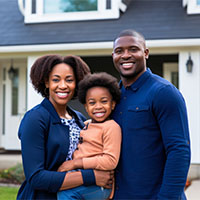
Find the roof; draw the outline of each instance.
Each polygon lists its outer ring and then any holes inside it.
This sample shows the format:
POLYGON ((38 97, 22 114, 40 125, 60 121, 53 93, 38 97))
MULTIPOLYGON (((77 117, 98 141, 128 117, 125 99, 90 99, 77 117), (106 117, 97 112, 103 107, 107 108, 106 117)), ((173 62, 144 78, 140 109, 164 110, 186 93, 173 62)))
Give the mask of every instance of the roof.
POLYGON ((112 41, 121 30, 128 29, 134 29, 144 34, 144 35, 147 40, 163 39, 177 39, 200 38, 200 15, 187 15, 185 8, 182 5, 182 0, 133 0, 129 2, 126 12, 122 13, 119 19, 105 20, 84 21, 48 23, 24 24, 24 17, 20 12, 18 7, 17 0, 0 0, 0 46, 24 45, 47 44, 78 43, 112 41))

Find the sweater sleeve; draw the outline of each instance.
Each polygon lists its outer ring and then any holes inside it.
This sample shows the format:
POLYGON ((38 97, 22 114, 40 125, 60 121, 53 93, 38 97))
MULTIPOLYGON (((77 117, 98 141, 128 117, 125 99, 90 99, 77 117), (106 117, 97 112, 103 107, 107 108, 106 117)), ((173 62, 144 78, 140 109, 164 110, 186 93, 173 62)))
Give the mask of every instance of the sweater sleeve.
POLYGON ((106 170, 110 170, 115 169, 118 163, 120 154, 121 142, 121 130, 118 124, 113 121, 111 121, 115 123, 109 123, 105 125, 103 125, 103 139, 102 137, 103 143, 103 151, 101 155, 92 156, 92 157, 83 158, 83 167, 84 169, 88 169, 93 168, 91 169, 106 170))
POLYGON ((190 163, 190 147, 189 134, 187 114, 185 103, 183 98, 180 92, 176 88, 171 85, 167 85, 159 90, 156 95, 154 99, 153 109, 159 125, 165 150, 166 158, 166 162, 164 171, 162 184, 160 190, 158 194, 158 199, 181 199, 181 195, 184 189, 185 184, 190 163))
POLYGON ((50 192, 57 192, 61 186, 64 179, 66 173, 62 172, 50 171, 45 169, 45 134, 47 134, 48 127, 48 122, 47 120, 48 116, 44 116, 39 112, 34 110, 28 112, 23 119, 20 126, 18 134, 21 140, 21 148, 23 161, 23 165, 26 178, 27 182, 30 184, 33 189, 42 190, 50 192))

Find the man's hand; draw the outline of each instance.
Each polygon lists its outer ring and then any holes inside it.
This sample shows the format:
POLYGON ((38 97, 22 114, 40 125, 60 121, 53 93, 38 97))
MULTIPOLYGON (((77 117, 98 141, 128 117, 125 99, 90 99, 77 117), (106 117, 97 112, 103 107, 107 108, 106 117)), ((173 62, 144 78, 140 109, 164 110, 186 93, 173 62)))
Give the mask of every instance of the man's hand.
POLYGON ((107 189, 112 188, 113 181, 114 177, 114 170, 110 171, 106 171, 94 170, 95 177, 96 181, 96 185, 101 186, 99 187, 109 188, 107 189))

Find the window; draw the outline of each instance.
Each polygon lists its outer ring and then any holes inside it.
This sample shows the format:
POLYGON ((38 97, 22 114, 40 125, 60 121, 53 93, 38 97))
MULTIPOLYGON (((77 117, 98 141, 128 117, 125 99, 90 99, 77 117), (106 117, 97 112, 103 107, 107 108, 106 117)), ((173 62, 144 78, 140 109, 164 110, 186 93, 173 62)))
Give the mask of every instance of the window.
POLYGON ((25 23, 51 22, 62 21, 89 20, 106 19, 119 18, 120 11, 120 7, 123 6, 122 0, 25 0, 25 23))
POLYGON ((189 0, 187 3, 187 13, 190 14, 200 14, 200 0, 189 0))
POLYGON ((90 11, 97 11, 97 0, 84 0, 86 1, 78 0, 67 0, 69 1, 63 0, 44 0, 44 13, 62 13, 73 12, 90 11))
POLYGON ((11 93, 12 101, 12 115, 18 115, 18 97, 19 93, 18 95, 19 91, 18 93, 19 89, 19 73, 18 69, 15 69, 15 71, 13 79, 11 80, 12 86, 12 95, 11 93))

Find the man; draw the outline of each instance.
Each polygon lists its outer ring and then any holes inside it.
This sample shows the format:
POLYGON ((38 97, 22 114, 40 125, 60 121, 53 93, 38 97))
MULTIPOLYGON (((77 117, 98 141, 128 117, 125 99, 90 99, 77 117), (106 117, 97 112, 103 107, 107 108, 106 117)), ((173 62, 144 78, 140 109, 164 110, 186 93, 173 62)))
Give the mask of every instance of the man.
POLYGON ((114 42, 114 49, 112 54, 115 67, 119 73, 121 78, 120 86, 122 94, 120 103, 117 106, 113 114, 114 119, 122 127, 122 148, 120 160, 116 172, 116 186, 114 199, 163 199, 186 199, 184 192, 184 188, 190 162, 190 148, 188 124, 186 108, 184 100, 180 92, 170 83, 166 80, 152 73, 146 66, 146 59, 148 59, 149 51, 146 47, 144 37, 139 33, 133 30, 126 30, 121 32, 114 42))

